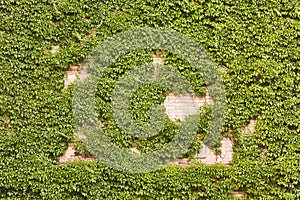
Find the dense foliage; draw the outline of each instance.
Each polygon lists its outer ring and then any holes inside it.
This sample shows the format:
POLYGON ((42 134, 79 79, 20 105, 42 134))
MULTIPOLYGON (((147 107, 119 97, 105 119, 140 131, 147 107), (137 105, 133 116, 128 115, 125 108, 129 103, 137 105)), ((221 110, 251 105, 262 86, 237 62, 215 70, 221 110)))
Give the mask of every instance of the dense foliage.
MULTIPOLYGON (((300 47, 300 9, 299 1, 269 0, 252 1, 228 0, 209 0, 193 1, 171 0, 167 1, 147 0, 130 1, 126 0, 105 1, 91 0, 8 0, 0 2, 0 67, 0 195, 1 199, 231 199, 233 191, 245 191, 245 198, 264 199, 300 199, 300 124, 300 47), (134 174, 118 172, 96 161, 82 161, 60 166, 58 159, 64 152, 72 138, 74 130, 71 105, 72 87, 64 88, 65 70, 75 63, 80 63, 97 44, 116 33, 127 30, 136 26, 163 27, 171 28, 192 37, 202 45, 222 70, 227 99, 227 115, 223 134, 234 138, 234 159, 231 166, 216 165, 210 166, 198 164, 194 167, 183 168, 178 166, 170 166, 155 172, 143 174, 134 174), (250 119, 256 119, 256 129, 250 134, 243 134, 241 130, 249 123, 250 119), (51 54, 51 49, 59 44, 58 52, 51 54), (260 153, 263 148, 265 156, 260 153)), ((99 82, 99 89, 97 96, 99 119, 106 123, 107 133, 113 142, 123 148, 138 147, 143 153, 160 148, 172 138, 176 132, 176 124, 169 121, 159 135, 151 140, 139 140, 123 134, 117 128, 113 122, 109 104, 111 91, 116 81, 127 71, 138 64, 151 61, 151 50, 147 49, 131 53, 119 59, 107 72, 107 76, 99 82)), ((154 103, 161 103, 164 99, 164 92, 162 88, 149 85, 138 91, 132 103, 132 113, 139 124, 147 118, 147 110, 154 103)), ((205 84, 200 75, 193 72, 185 61, 165 51, 165 62, 181 72, 192 84, 195 90, 199 95, 203 94, 205 84)), ((199 126, 199 135, 205 134, 208 116, 202 115, 199 126)), ((201 146, 196 139, 186 156, 192 156, 201 146)))

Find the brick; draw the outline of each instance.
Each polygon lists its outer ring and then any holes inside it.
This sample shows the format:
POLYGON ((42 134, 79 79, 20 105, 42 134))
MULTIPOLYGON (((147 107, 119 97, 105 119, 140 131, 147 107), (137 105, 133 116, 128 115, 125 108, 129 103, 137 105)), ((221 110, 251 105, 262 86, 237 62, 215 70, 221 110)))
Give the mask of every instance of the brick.
POLYGON ((215 155, 214 151, 205 146, 202 141, 202 143, 203 147, 200 153, 196 156, 199 161, 206 164, 211 164, 222 163, 228 165, 231 160, 232 160, 233 152, 233 142, 228 138, 223 138, 221 141, 221 145, 220 149, 222 153, 220 154, 222 155, 215 155))
POLYGON ((242 131, 243 133, 247 133, 252 132, 255 128, 255 120, 253 119, 251 119, 248 125, 243 128, 242 131))
POLYGON ((205 105, 206 102, 212 103, 213 101, 212 100, 207 93, 205 97, 198 97, 194 95, 186 94, 174 95, 173 93, 169 93, 171 94, 167 95, 165 100, 163 104, 166 108, 166 112, 172 121, 173 121, 177 120, 174 118, 175 115, 177 119, 184 120, 184 118, 190 114, 194 114, 198 112, 198 110, 201 106, 205 105))
POLYGON ((70 143, 66 151, 63 155, 59 157, 60 165, 67 164, 65 163, 70 162, 78 159, 90 161, 96 159, 92 156, 85 157, 83 156, 75 156, 75 150, 73 149, 73 145, 75 144, 71 143, 70 143))

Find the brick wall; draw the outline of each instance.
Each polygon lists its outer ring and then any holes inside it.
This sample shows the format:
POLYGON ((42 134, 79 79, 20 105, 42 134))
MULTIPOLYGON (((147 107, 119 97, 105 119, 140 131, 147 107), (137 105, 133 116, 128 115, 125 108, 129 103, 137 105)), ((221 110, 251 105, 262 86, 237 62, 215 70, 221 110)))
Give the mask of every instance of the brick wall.
POLYGON ((166 113, 172 121, 176 121, 176 119, 183 121, 185 117, 191 114, 196 114, 201 106, 205 106, 203 105, 208 104, 214 103, 211 97, 206 92, 206 96, 202 97, 194 96, 187 94, 174 95, 172 92, 171 94, 167 95, 165 100, 163 104, 164 105, 166 109, 166 113))

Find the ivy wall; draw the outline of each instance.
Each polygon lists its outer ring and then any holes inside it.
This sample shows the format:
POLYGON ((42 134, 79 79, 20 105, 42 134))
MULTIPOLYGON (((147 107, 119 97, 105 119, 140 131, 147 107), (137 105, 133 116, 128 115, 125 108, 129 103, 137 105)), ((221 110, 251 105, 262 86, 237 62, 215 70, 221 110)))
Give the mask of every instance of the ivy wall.
MULTIPOLYGON (((178 0, 118 0, 110 1, 88 0, 6 0, 0 2, 0 166, 0 198, 5 199, 232 199, 234 191, 243 191, 245 199, 300 199, 300 124, 300 47, 300 6, 298 0, 253 0, 249 1, 233 0, 202 0, 198 1, 178 0), (194 167, 169 166, 154 172, 143 174, 122 173, 95 161, 80 161, 62 166, 58 165, 59 159, 71 141, 75 129, 72 118, 72 86, 64 88, 65 69, 83 60, 95 46, 108 37, 137 26, 144 27, 164 27, 173 29, 193 38, 201 44, 219 67, 222 72, 226 90, 227 102, 227 113, 223 136, 229 136, 234 139, 234 158, 231 166, 215 165, 209 166, 198 164, 194 167), (252 118, 256 120, 256 130, 250 134, 242 134, 242 128, 246 126, 252 118), (52 47, 60 45, 56 53, 51 53, 52 47), (265 156, 261 156, 261 149, 264 149, 265 156)), ((157 137, 146 140, 137 140, 128 135, 124 135, 115 125, 111 116, 110 97, 112 89, 121 76, 136 65, 151 61, 152 50, 146 49, 133 52, 121 58, 110 67, 105 76, 99 83, 97 95, 97 102, 99 117, 105 124, 107 134, 115 144, 123 148, 137 147, 144 153, 160 148, 174 137, 178 128, 170 119, 157 137)), ((163 88, 148 85, 138 91, 132 103, 132 112, 136 120, 147 120, 147 110, 154 103, 162 103, 165 97, 163 88)), ((191 69, 186 61, 169 52, 165 52, 164 62, 181 72, 191 82, 198 95, 203 94, 205 85, 202 77, 191 69)), ((205 136, 208 122, 207 116, 203 115, 199 123, 199 136, 205 136)), ((202 147, 196 139, 186 156, 192 156, 202 147)))

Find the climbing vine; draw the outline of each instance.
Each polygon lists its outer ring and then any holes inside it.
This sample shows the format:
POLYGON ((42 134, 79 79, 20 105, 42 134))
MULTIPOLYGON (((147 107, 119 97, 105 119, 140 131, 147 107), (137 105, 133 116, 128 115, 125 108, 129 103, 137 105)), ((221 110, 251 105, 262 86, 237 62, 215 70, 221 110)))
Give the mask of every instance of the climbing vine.
MULTIPOLYGON (((111 1, 81 0, 62 1, 50 0, 8 0, 0 2, 0 170, 0 198, 5 199, 232 199, 234 192, 243 192, 246 199, 300 199, 300 151, 300 130, 299 126, 300 114, 300 48, 299 31, 300 9, 299 2, 295 0, 286 1, 272 0, 251 1, 207 0, 196 1, 120 0, 111 1), (72 86, 64 88, 65 70, 74 64, 81 63, 95 46, 114 34, 136 27, 164 27, 173 29, 194 39, 201 44, 214 60, 222 74, 226 90, 227 104, 226 123, 222 134, 234 140, 234 157, 230 167, 219 164, 209 166, 199 163, 187 168, 171 165, 154 172, 142 174, 133 174, 120 172, 106 166, 97 161, 78 161, 64 165, 59 165, 59 158, 73 139, 74 129, 72 114, 72 86), (246 134, 242 130, 252 119, 256 121, 255 131, 246 134)), ((100 80, 96 97, 99 117, 106 126, 106 133, 114 143, 123 148, 136 147, 142 152, 149 152, 160 148, 171 140, 178 126, 169 120, 158 136, 149 140, 135 139, 121 132, 113 121, 110 110, 110 97, 113 86, 124 73, 139 64, 151 61, 153 50, 161 54, 162 50, 146 49, 130 53, 120 58, 109 68, 104 78, 100 80)), ((131 113, 140 124, 147 118, 147 109, 154 103, 164 102, 166 89, 153 85, 147 85, 137 91, 132 101, 131 113)), ((197 95, 203 95, 206 84, 200 75, 191 68, 188 62, 169 52, 164 52, 163 61, 177 70, 190 81, 197 95)), ((198 130, 200 137, 205 136, 210 110, 208 106, 201 117, 198 130)), ((197 139, 185 156, 192 157, 201 147, 197 139)), ((84 147, 78 147, 78 153, 84 151, 84 147)))

